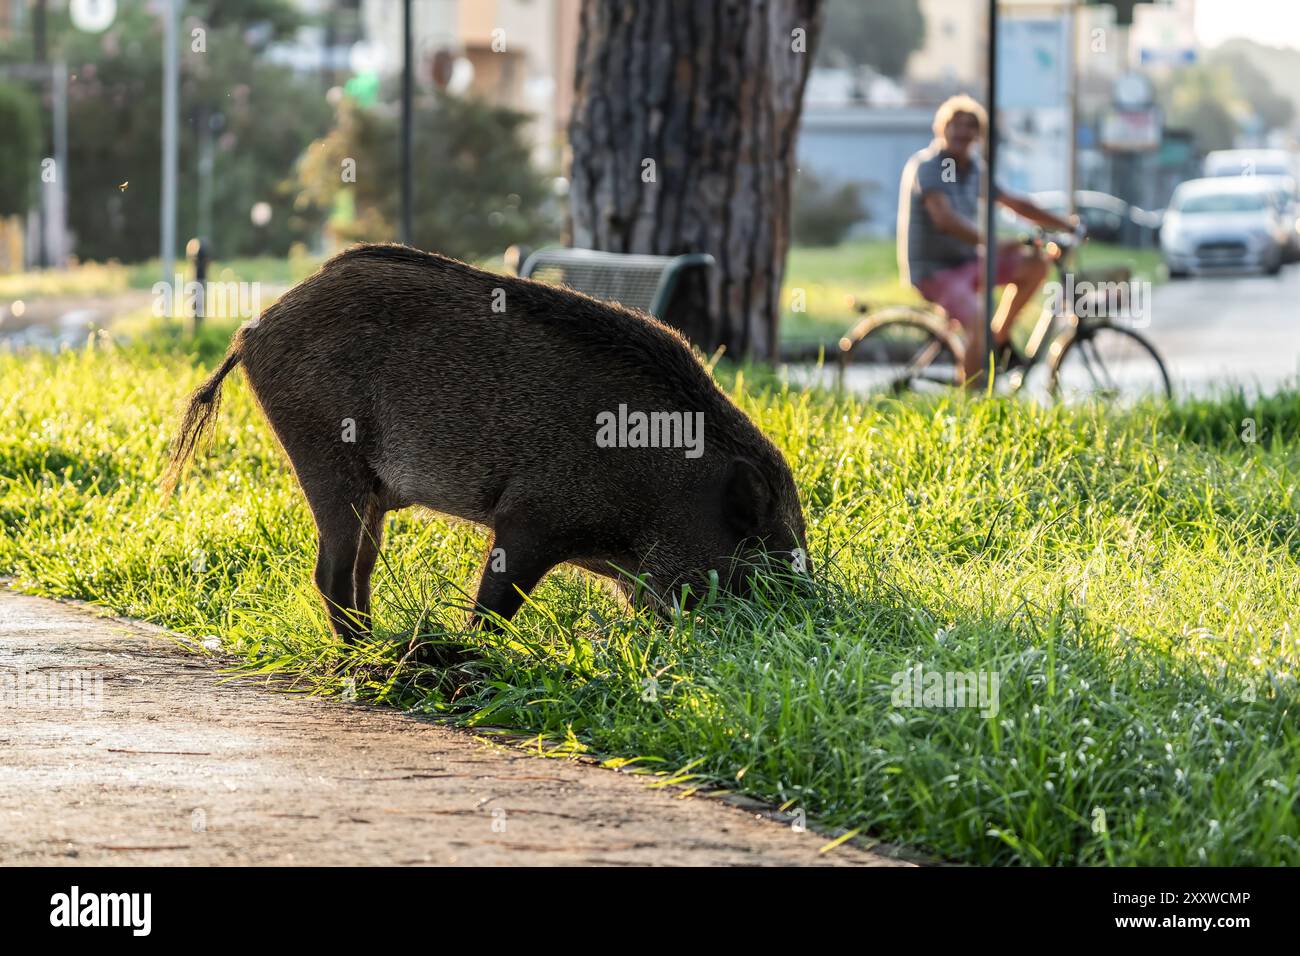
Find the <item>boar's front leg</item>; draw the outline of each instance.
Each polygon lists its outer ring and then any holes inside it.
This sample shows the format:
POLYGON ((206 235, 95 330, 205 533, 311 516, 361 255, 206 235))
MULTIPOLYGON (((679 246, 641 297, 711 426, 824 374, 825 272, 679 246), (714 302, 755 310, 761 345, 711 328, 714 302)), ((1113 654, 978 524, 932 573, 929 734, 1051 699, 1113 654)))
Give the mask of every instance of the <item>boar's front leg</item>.
POLYGON ((536 586, 547 571, 562 560, 545 541, 545 536, 511 521, 499 521, 489 546, 470 624, 471 628, 500 629, 492 614, 508 621, 521 606, 525 596, 536 586))
POLYGON ((359 550, 361 523, 352 510, 345 506, 317 516, 318 538, 318 553, 314 576, 314 580, 324 602, 330 621, 331 628, 338 637, 350 644, 365 631, 357 613, 355 595, 354 568, 359 550))

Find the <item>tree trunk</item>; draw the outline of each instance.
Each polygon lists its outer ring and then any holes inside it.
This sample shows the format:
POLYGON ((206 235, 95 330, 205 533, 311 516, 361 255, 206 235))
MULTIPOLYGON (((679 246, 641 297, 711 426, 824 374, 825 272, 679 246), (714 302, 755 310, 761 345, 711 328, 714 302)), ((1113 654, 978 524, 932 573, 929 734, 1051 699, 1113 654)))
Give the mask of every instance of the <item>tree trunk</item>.
POLYGON ((616 252, 660 254, 711 253, 718 265, 709 289, 697 289, 694 317, 669 316, 707 353, 722 345, 732 357, 773 358, 777 346, 780 295, 789 240, 790 194, 802 97, 819 27, 821 0, 666 0, 634 4, 620 0, 583 0, 576 59, 575 102, 569 133, 572 152, 570 241, 573 246, 616 252))

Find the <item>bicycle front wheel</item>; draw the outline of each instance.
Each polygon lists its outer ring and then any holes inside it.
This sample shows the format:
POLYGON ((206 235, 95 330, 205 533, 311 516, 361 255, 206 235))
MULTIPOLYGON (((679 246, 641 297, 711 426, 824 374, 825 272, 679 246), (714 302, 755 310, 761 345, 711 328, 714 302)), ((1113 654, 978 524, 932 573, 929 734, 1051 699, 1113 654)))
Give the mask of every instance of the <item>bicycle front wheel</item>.
POLYGON ((942 318, 922 310, 900 307, 869 314, 840 341, 841 359, 847 365, 851 360, 854 379, 868 391, 898 394, 907 391, 936 392, 949 390, 960 383, 962 364, 962 346, 942 318))
POLYGON ((1136 331, 1104 322, 1085 323, 1052 344, 1049 388, 1053 396, 1059 400, 1071 402, 1098 399, 1109 401, 1134 401, 1146 398, 1172 398, 1171 383, 1163 361, 1151 343, 1136 331))

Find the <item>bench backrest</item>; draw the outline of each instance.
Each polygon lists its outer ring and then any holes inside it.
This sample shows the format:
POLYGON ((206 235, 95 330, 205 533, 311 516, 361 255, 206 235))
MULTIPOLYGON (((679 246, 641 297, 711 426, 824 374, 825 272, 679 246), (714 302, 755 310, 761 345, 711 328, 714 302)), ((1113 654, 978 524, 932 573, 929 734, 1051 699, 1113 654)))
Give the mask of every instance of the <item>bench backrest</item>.
POLYGON ((666 256, 610 253, 591 250, 557 247, 538 250, 529 256, 520 271, 521 276, 564 286, 602 300, 617 302, 646 312, 663 319, 683 270, 693 268, 712 269, 714 262, 712 256, 705 254, 666 256))

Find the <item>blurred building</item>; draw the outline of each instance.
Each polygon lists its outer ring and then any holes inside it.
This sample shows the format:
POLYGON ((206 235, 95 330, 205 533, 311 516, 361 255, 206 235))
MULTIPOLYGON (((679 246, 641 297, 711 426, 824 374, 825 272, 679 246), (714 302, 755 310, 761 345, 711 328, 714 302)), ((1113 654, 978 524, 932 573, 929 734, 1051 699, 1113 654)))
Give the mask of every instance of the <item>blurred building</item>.
POLYGON ((578 38, 580 0, 460 0, 456 35, 461 53, 473 69, 469 92, 494 102, 536 116, 532 130, 541 158, 555 163, 559 158, 572 107, 575 54, 578 38))
MULTIPOLYGON (((529 128, 540 163, 558 165, 572 102, 573 74, 580 0, 412 0, 412 28, 417 90, 443 86, 460 95, 476 96, 535 117, 529 128)), ((295 0, 295 4, 312 22, 300 31, 296 42, 277 50, 277 58, 299 69, 323 72, 331 85, 364 74, 373 74, 377 82, 391 84, 401 72, 403 59, 402 0, 295 0)))
POLYGON ((799 174, 813 176, 832 187, 844 183, 856 184, 868 216, 853 229, 856 234, 884 235, 893 233, 897 211, 899 180, 908 158, 932 140, 933 107, 880 107, 861 104, 822 105, 809 104, 803 109, 798 144, 799 174))
POLYGON ((918 0, 926 24, 922 45, 910 56, 905 75, 896 81, 879 76, 867 68, 816 68, 810 73, 798 141, 800 175, 812 175, 831 187, 850 182, 856 185, 868 216, 853 229, 856 234, 893 234, 897 214, 899 178, 909 157, 931 141, 934 109, 949 95, 963 91, 982 98, 985 87, 987 9, 984 4, 965 0, 918 0))
POLYGON ((907 80, 915 91, 939 98, 957 90, 982 91, 984 86, 987 13, 985 3, 968 0, 918 0, 926 26, 923 46, 913 53, 908 64, 907 80))
MULTIPOLYGON (((1194 173, 1196 158, 1183 131, 1166 129, 1158 102, 1142 99, 1144 85, 1195 60, 1197 51, 1186 48, 1186 36, 1195 17, 1195 0, 1138 5, 1138 26, 1120 24, 1114 5, 1073 3, 1069 0, 999 0, 1003 26, 1000 56, 1000 177, 1011 187, 1026 191, 1063 190, 1072 177, 1076 188, 1106 192, 1146 209, 1163 207, 1176 183, 1194 173), (1073 48, 1064 29, 1053 30, 1049 20, 1066 26, 1070 8, 1074 10, 1073 48), (1069 133, 1073 125, 1078 143, 1072 168, 1069 159, 1069 133), (1047 68, 1051 82, 1035 79, 1035 66, 1047 68), (1073 104, 1070 84, 1060 78, 1073 74, 1073 104)), ((925 20, 925 35, 895 91, 863 78, 863 71, 817 69, 810 79, 798 144, 800 168, 833 186, 847 181, 858 185, 870 217, 855 228, 858 233, 890 233, 894 228, 899 177, 908 157, 932 139, 930 121, 937 104, 952 93, 965 92, 987 101, 987 4, 970 0, 918 0, 925 20)))
POLYGON ((1186 131, 1168 128, 1154 88, 1156 83, 1199 59, 1203 51, 1197 49, 1193 28, 1196 0, 1171 0, 1163 4, 1137 4, 1132 25, 1120 23, 1114 7, 1106 3, 1078 8, 1075 55, 1077 140, 1076 187, 1109 193, 1143 209, 1163 208, 1179 181, 1198 175, 1199 158, 1186 131))
POLYGON ((0 0, 0 41, 6 41, 12 39, 21 29, 25 12, 25 0, 0 0))

